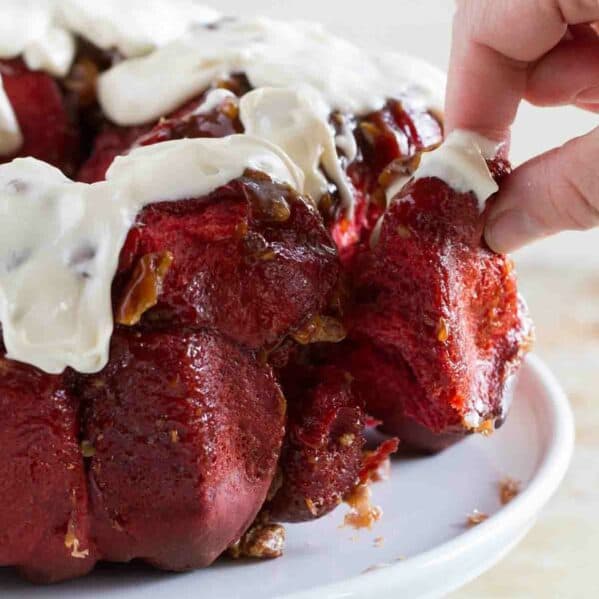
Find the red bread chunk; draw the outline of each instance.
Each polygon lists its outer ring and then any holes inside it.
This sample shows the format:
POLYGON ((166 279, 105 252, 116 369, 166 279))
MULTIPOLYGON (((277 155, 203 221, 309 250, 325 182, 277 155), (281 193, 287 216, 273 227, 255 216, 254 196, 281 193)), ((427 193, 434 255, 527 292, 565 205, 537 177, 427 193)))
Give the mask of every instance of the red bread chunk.
POLYGON ((356 138, 361 154, 349 169, 349 173, 356 185, 370 193, 375 193, 389 182, 389 175, 401 174, 403 165, 423 151, 441 143, 443 133, 441 121, 421 104, 413 102, 408 96, 401 100, 389 100, 383 108, 360 119, 356 131, 356 138), (401 164, 392 164, 399 160, 401 164), (399 171, 394 167, 400 167, 399 171))
POLYGON ((116 157, 126 153, 132 146, 139 137, 148 131, 148 127, 118 127, 107 124, 104 128, 95 138, 91 155, 80 168, 77 174, 77 180, 86 183, 92 183, 104 180, 108 169, 116 157))
POLYGON ((198 112, 205 100, 207 93, 203 93, 199 98, 192 101, 166 119, 162 119, 146 134, 137 139, 137 145, 144 146, 176 139, 193 138, 220 138, 243 132, 243 127, 239 119, 239 113, 237 104, 231 101, 231 98, 227 98, 214 108, 206 112, 202 111, 198 112))
POLYGON ((0 513, 0 565, 14 565, 30 580, 38 582, 54 582, 83 575, 94 567, 96 555, 89 531, 86 476, 78 438, 78 403, 65 389, 62 377, 47 375, 34 368, 0 357, 0 495, 2 502, 0 513))
POLYGON ((141 558, 160 568, 179 571, 208 565, 245 532, 262 506, 272 481, 280 451, 284 427, 285 402, 269 367, 258 365, 254 358, 218 336, 203 332, 195 334, 141 333, 133 329, 120 329, 113 336, 110 363, 99 375, 83 377, 79 386, 85 409, 83 417, 83 432, 93 450, 89 468, 90 496, 94 518, 94 533, 105 560, 121 561, 141 558))
POLYGON ((29 70, 20 59, 0 61, 0 72, 5 90, 17 118, 23 137, 23 145, 15 155, 0 157, 0 162, 8 162, 16 157, 31 156, 49 163, 61 169, 65 174, 70 175, 74 172, 78 157, 79 137, 75 120, 68 112, 63 94, 56 81, 44 72, 29 70))
POLYGON ((491 431, 495 420, 504 418, 507 407, 503 394, 508 380, 520 363, 530 339, 530 325, 516 287, 516 279, 509 258, 492 253, 483 241, 484 215, 479 213, 478 204, 473 194, 459 194, 437 179, 424 179, 410 183, 393 202, 385 217, 379 243, 369 255, 363 256, 354 273, 355 304, 347 324, 352 337, 385 349, 387 358, 380 360, 381 385, 390 382, 389 390, 367 405, 368 412, 385 420, 386 431, 399 434, 394 425, 405 416, 436 433, 491 431), (396 369, 398 376, 383 372, 396 369), (392 404, 398 412, 392 413, 392 404))
POLYGON ((185 138, 220 138, 242 132, 243 128, 238 117, 238 106, 228 98, 212 109, 206 112, 198 112, 206 97, 204 93, 167 117, 152 125, 136 127, 120 127, 108 125, 96 138, 91 155, 81 167, 77 176, 77 180, 89 183, 104 180, 109 167, 117 156, 125 154, 134 147, 149 145, 166 141, 185 138))
POLYGON ((400 100, 389 100, 383 108, 359 119, 354 130, 358 151, 356 159, 346 165, 346 171, 355 189, 355 209, 353 218, 349 219, 337 201, 323 209, 326 221, 339 250, 342 263, 349 269, 357 252, 368 250, 369 239, 375 224, 386 208, 385 191, 398 176, 410 174, 417 163, 416 159, 423 150, 432 148, 441 143, 443 135, 442 124, 439 119, 419 104, 407 97, 400 100))
POLYGON ((462 427, 446 427, 444 433, 435 433, 404 413, 403 404, 404 398, 411 398, 412 403, 426 407, 427 403, 426 396, 408 365, 396 348, 373 343, 362 338, 359 342, 345 342, 338 350, 339 361, 353 375, 352 391, 367 406, 369 411, 379 417, 373 423, 384 432, 396 435, 400 438, 402 448, 428 453, 433 453, 442 450, 463 438, 464 432, 462 427))
MULTIPOLYGON (((173 259, 164 279, 156 306, 145 313, 142 320, 143 326, 175 325, 216 330, 238 343, 254 348, 276 343, 285 335, 325 308, 337 281, 338 269, 336 251, 317 211, 287 186, 272 182, 269 178, 258 173, 249 174, 215 191, 205 198, 151 205, 142 212, 135 227, 130 233, 121 257, 120 275, 114 288, 120 312, 131 312, 127 305, 131 296, 130 281, 144 256, 169 252, 173 259)), ((121 321, 132 325, 135 319, 121 321)))
POLYGON ((365 442, 363 434, 365 416, 361 407, 351 393, 350 377, 342 370, 329 367, 315 370, 293 368, 286 378, 285 391, 288 401, 288 417, 287 432, 280 464, 282 478, 281 487, 265 509, 274 520, 296 522, 316 519, 333 510, 354 488, 358 482, 363 460, 362 450, 365 442))

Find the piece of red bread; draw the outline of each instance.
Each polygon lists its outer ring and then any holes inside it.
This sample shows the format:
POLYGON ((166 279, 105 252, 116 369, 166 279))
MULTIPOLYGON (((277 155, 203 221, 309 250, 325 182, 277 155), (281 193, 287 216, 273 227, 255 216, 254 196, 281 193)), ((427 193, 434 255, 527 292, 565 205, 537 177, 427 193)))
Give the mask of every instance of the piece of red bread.
POLYGON ((7 360, 3 352, 0 362, 0 489, 3 505, 0 515, 0 565, 15 565, 28 579, 38 582, 52 582, 85 574, 94 567, 97 555, 90 531, 91 520, 89 512, 86 474, 79 442, 79 403, 76 397, 67 390, 62 376, 53 376, 38 371, 30 366, 7 360))
POLYGON ((82 418, 83 436, 93 449, 88 461, 90 496, 94 535, 103 559, 121 561, 141 558, 162 569, 183 570, 209 565, 249 527, 264 502, 274 475, 284 430, 285 401, 269 367, 259 365, 254 356, 219 336, 203 332, 188 334, 176 332, 152 333, 123 328, 113 335, 110 363, 100 374, 79 378, 77 386, 84 407, 82 418))
POLYGON ((216 190, 207 197, 152 205, 143 210, 129 235, 121 256, 121 264, 114 291, 122 312, 135 312, 130 283, 140 271, 145 256, 168 253, 171 259, 156 306, 143 314, 142 325, 149 327, 168 325, 216 330, 238 343, 256 349, 277 343, 287 334, 326 308, 337 281, 338 263, 334 246, 317 211, 289 187, 273 182, 262 174, 249 172, 245 176, 216 190))
MULTIPOLYGON (((80 167, 77 176, 78 181, 90 183, 103 180, 109 167, 117 156, 125 154, 133 148, 183 138, 218 138, 242 132, 243 128, 240 122, 237 104, 226 98, 212 109, 198 111, 206 100, 207 91, 156 123, 134 127, 121 127, 106 123, 95 139, 91 154, 80 167)), ((247 85, 234 79, 230 83, 231 88, 239 94, 246 89, 247 85)))
POLYGON ((70 113, 62 91, 56 81, 45 72, 29 70, 21 59, 0 60, 0 71, 4 88, 20 127, 24 143, 14 155, 0 157, 0 162, 8 162, 16 157, 32 156, 56 166, 68 175, 72 175, 75 171, 79 157, 79 134, 75 116, 70 113))
POLYGON ((365 441, 363 434, 365 416, 361 406, 352 394, 350 378, 345 371, 332 367, 316 369, 293 366, 289 367, 283 378, 284 389, 288 402, 288 420, 286 436, 280 463, 280 487, 265 509, 274 520, 296 522, 311 520, 322 516, 334 509, 343 499, 349 495, 359 481, 359 474, 363 464, 363 449, 365 441))
MULTIPOLYGON (((362 255, 354 272, 354 305, 348 316, 347 325, 356 344, 363 341, 372 346, 368 359, 374 364, 380 360, 381 381, 373 386, 369 380, 363 387, 368 412, 383 420, 386 431, 400 434, 396 424, 405 416, 435 433, 491 432, 495 421, 504 419, 507 409, 506 385, 520 363, 530 341, 531 329, 524 305, 517 291, 515 274, 510 259, 490 251, 483 240, 485 215, 480 213, 475 195, 457 193, 439 179, 422 179, 410 183, 394 200, 386 214, 378 243, 370 253, 362 255)), ((502 165, 496 164, 496 174, 502 165)))
POLYGON ((331 203, 325 202, 322 208, 325 220, 337 245, 342 263, 347 270, 351 270, 354 258, 360 251, 368 251, 370 236, 379 218, 386 209, 386 190, 398 176, 409 174, 417 162, 417 158, 423 150, 430 149, 441 143, 443 136, 443 128, 440 119, 409 97, 390 100, 379 110, 355 120, 354 131, 357 153, 351 162, 342 153, 346 171, 354 189, 354 213, 348 216, 339 200, 338 194, 331 203))

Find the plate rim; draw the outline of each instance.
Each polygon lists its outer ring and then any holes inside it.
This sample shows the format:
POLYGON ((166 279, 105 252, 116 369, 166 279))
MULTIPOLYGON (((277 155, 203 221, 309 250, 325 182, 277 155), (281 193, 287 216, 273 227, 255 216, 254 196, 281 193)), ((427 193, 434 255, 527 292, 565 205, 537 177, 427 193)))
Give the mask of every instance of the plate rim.
POLYGON ((449 560, 454 561, 466 553, 490 543, 493 538, 508 529, 522 528, 523 532, 507 550, 484 568, 473 572, 471 576, 462 577, 460 584, 443 590, 450 592, 481 574, 495 563, 524 537, 533 524, 537 516, 556 492, 566 474, 573 456, 575 444, 575 425, 573 412, 568 399, 560 383, 544 361, 535 354, 528 354, 522 367, 530 369, 535 379, 540 382, 547 394, 543 402, 550 440, 533 477, 523 491, 507 505, 483 523, 438 546, 405 561, 387 565, 383 568, 356 575, 334 583, 314 587, 289 594, 279 595, 275 599, 347 599, 371 596, 377 589, 388 588, 390 578, 408 567, 412 570, 430 569, 449 560))

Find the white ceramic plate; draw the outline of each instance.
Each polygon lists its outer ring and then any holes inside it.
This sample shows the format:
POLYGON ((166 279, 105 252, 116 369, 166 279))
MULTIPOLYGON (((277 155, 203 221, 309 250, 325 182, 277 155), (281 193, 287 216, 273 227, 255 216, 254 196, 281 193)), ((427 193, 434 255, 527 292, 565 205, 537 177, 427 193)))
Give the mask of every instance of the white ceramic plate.
POLYGON ((123 599, 191 598, 230 599, 248 597, 298 599, 401 598, 416 599, 440 596, 457 588, 493 565, 521 540, 534 523, 541 509, 557 488, 565 473, 573 450, 573 419, 567 400, 555 379, 537 357, 528 358, 517 383, 512 411, 505 426, 490 438, 473 437, 435 457, 397 460, 393 463, 391 480, 373 486, 374 500, 385 509, 383 519, 370 531, 359 532, 342 527, 344 507, 315 523, 289 526, 286 556, 270 562, 220 562, 206 570, 180 575, 160 573, 141 566, 103 566, 88 578, 52 587, 36 588, 22 582, 9 570, 0 570, 0 594, 4 597, 32 598, 91 599, 99 596, 123 599), (499 501, 498 484, 505 476, 522 481, 524 490, 504 508, 499 501), (470 530, 465 525, 467 517, 475 508, 490 515, 488 520, 470 530))

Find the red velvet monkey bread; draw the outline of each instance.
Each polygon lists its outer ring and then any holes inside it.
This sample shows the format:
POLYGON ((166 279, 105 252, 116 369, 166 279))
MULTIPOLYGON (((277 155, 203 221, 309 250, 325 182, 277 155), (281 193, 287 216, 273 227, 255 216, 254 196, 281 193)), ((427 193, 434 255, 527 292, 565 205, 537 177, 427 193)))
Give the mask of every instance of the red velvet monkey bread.
MULTIPOLYGON (((528 347, 532 331, 509 258, 492 253, 483 240, 486 204, 510 168, 490 142, 467 132, 454 132, 443 143, 443 77, 421 61, 395 54, 370 54, 312 24, 222 18, 211 10, 181 2, 166 3, 151 28, 121 23, 117 2, 107 2, 101 9, 73 0, 24 7, 10 1, 8 10, 24 24, 19 32, 0 32, 0 124, 0 325, 0 497, 0 565, 16 566, 31 581, 51 582, 84 575, 100 560, 124 562, 139 558, 161 569, 180 571, 209 565, 223 553, 271 558, 281 553, 282 532, 275 523, 305 521, 326 515, 356 490, 398 445, 435 452, 473 432, 489 433, 507 417, 510 382, 528 347), (394 439, 368 451, 364 430, 373 421, 394 439)), ((132 2, 131 15, 144 10, 143 2, 132 2)))

